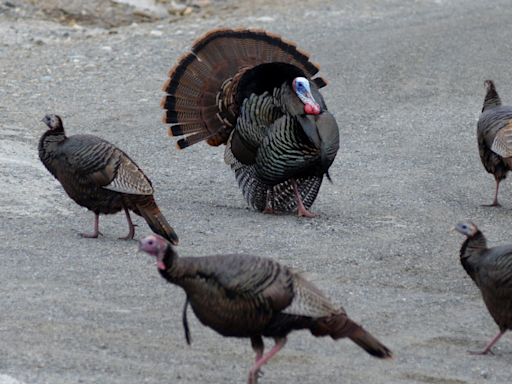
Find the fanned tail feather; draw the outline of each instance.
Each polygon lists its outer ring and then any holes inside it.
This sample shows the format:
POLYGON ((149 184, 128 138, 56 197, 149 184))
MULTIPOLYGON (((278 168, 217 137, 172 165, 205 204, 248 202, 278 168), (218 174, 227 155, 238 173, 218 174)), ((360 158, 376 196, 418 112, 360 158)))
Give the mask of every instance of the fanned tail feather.
MULTIPOLYGON (((279 62, 294 65, 309 78, 313 77, 321 67, 309 61, 309 54, 297 48, 295 44, 280 37, 260 29, 256 30, 220 28, 209 32, 195 41, 189 53, 182 56, 177 65, 169 71, 169 79, 162 90, 168 94, 162 99, 161 105, 166 111, 163 117, 163 122, 170 125, 169 136, 178 136, 191 135, 180 140, 177 145, 180 150, 205 139, 211 145, 219 145, 226 142, 236 122, 239 107, 236 99, 237 85, 241 77, 248 69, 263 63, 279 62)), ((320 87, 327 83, 319 77, 313 80, 320 87)))

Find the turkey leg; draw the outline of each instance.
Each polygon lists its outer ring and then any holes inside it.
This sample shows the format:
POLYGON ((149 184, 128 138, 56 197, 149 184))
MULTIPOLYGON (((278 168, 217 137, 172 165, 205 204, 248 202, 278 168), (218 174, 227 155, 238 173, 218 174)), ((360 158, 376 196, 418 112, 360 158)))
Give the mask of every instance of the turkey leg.
MULTIPOLYGON (((267 362, 278 352, 283 348, 286 343, 286 337, 274 337, 276 343, 274 347, 264 356, 258 359, 258 350, 256 350, 257 356, 257 361, 251 369, 249 373, 248 384, 257 384, 257 376, 260 369, 263 365, 267 362)), ((260 336, 261 348, 261 355, 263 352, 263 344, 260 336)), ((251 339, 253 342, 253 349, 254 347, 254 342, 252 337, 251 339)))
POLYGON ((502 330, 504 331, 500 331, 491 341, 486 347, 484 350, 480 351, 469 351, 470 354, 475 355, 483 355, 488 353, 489 352, 492 354, 494 354, 490 349, 499 339, 506 331, 507 330, 502 330))
POLYGON ((103 234, 99 232, 99 214, 95 214, 95 219, 94 230, 93 234, 80 234, 81 237, 86 238, 98 238, 99 234, 103 236, 103 234))
POLYGON ((495 207, 493 206, 501 207, 501 204, 498 203, 498 192, 500 181, 497 180, 496 183, 496 188, 494 200, 492 204, 487 205, 483 205, 481 206, 488 207, 495 207))
POLYGON ((134 238, 135 231, 133 223, 132 223, 130 215, 128 210, 125 205, 124 209, 128 223, 129 227, 129 232, 127 236, 126 237, 118 238, 124 240, 129 240, 134 238))
POLYGON ((318 215, 310 213, 304 206, 301 200, 300 196, 296 182, 294 178, 293 178, 291 179, 290 179, 293 186, 298 203, 298 205, 297 212, 299 217, 303 216, 310 217, 317 217, 318 215))

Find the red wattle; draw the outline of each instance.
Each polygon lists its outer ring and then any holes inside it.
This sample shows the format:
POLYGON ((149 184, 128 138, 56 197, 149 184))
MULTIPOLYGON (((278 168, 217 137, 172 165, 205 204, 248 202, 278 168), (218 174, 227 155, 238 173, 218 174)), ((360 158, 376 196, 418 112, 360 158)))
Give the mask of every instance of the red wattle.
POLYGON ((318 115, 320 112, 320 108, 318 104, 313 104, 307 103, 309 104, 305 104, 304 110, 306 114, 318 115))

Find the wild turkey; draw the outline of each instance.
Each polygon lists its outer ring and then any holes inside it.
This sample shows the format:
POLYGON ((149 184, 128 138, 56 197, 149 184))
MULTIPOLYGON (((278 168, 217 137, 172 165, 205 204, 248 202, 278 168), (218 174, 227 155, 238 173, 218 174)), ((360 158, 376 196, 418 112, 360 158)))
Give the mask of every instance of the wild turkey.
POLYGON ((308 212, 318 193, 324 174, 329 178, 328 170, 334 160, 339 147, 339 131, 334 117, 330 114, 318 89, 328 84, 321 78, 310 79, 319 71, 319 66, 309 61, 309 55, 294 44, 262 30, 232 29, 223 28, 209 32, 194 43, 190 52, 179 59, 179 63, 169 71, 169 79, 162 89, 167 93, 161 104, 165 111, 162 122, 170 124, 169 136, 187 136, 177 141, 177 148, 182 149, 204 140, 212 146, 226 145, 224 160, 234 171, 239 185, 248 204, 265 213, 297 210, 299 216, 316 216, 308 212))
POLYGON ((60 116, 55 115, 47 115, 41 121, 47 124, 50 129, 43 134, 39 143, 39 156, 44 165, 50 172, 62 185, 67 194, 78 204, 89 209, 95 213, 94 234, 80 234, 84 238, 97 238, 99 234, 99 214, 114 214, 124 209, 129 226, 129 233, 123 240, 134 239, 134 228, 128 209, 144 218, 153 231, 175 244, 179 242, 177 235, 161 213, 153 197, 154 190, 150 181, 144 173, 128 155, 112 144, 98 137, 90 135, 75 135, 67 138, 60 116))
POLYGON ((493 345, 507 330, 512 328, 512 245, 507 245, 490 248, 487 248, 486 239, 481 231, 473 223, 462 223, 457 225, 455 229, 468 237, 461 247, 460 257, 463 267, 479 288, 482 294, 485 303, 491 315, 500 328, 500 332, 492 340, 483 351, 470 351, 471 354, 485 354, 492 351, 490 349, 493 345))
POLYGON ((256 355, 256 362, 250 371, 248 383, 256 384, 259 369, 285 345, 287 334, 294 330, 309 329, 314 336, 330 336, 334 339, 348 337, 370 354, 379 358, 392 359, 390 350, 348 317, 342 307, 336 304, 319 289, 300 275, 291 271, 287 267, 269 259, 255 256, 238 254, 179 258, 169 243, 158 236, 152 235, 140 240, 139 251, 143 251, 156 258, 159 272, 168 282, 181 286, 187 294, 184 315, 184 322, 187 341, 189 341, 186 317, 186 306, 190 303, 196 315, 203 324, 210 327, 224 336, 250 338, 256 355), (263 355, 264 346, 262 336, 274 338, 276 344, 267 354, 263 355))
POLYGON ((477 134, 480 157, 486 170, 494 175, 496 182, 496 187, 494 200, 492 204, 485 206, 501 206, 498 202, 498 191, 500 182, 506 178, 508 171, 512 169, 512 107, 508 106, 502 106, 500 98, 492 80, 485 81, 486 94, 481 115, 477 127, 477 134))

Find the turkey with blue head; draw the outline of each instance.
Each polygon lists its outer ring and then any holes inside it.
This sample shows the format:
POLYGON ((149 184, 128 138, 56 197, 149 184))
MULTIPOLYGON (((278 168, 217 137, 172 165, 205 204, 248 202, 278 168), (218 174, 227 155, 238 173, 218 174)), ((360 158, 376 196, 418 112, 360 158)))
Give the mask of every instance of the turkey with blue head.
POLYGON ((209 32, 194 43, 190 52, 182 56, 177 64, 169 73, 169 79, 163 89, 166 93, 161 104, 165 110, 163 122, 170 125, 169 136, 186 136, 177 141, 177 148, 182 149, 204 140, 213 147, 226 143, 224 160, 234 171, 239 185, 248 204, 257 210, 267 213, 278 213, 282 211, 297 211, 299 216, 316 216, 308 211, 316 198, 324 176, 330 179, 328 171, 334 160, 339 147, 339 129, 333 116, 328 110, 319 89, 328 84, 320 77, 312 78, 319 70, 319 66, 309 61, 309 55, 294 44, 262 30, 232 29, 223 28, 209 32))

